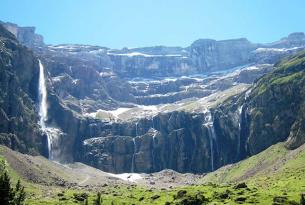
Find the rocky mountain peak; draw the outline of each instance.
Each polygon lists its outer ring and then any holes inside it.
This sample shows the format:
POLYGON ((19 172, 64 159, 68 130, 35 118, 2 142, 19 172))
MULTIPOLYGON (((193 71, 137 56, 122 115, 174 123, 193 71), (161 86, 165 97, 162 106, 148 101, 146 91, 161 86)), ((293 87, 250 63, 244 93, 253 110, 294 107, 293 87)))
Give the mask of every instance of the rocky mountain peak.
POLYGON ((20 43, 27 46, 28 47, 32 48, 36 47, 40 47, 44 46, 43 36, 35 33, 36 28, 34 27, 22 27, 12 23, 8 22, 1 22, 0 20, 0 24, 1 24, 18 39, 20 43))
POLYGON ((292 33, 288 35, 288 39, 295 40, 301 40, 305 39, 305 35, 304 32, 295 32, 293 33, 292 33))

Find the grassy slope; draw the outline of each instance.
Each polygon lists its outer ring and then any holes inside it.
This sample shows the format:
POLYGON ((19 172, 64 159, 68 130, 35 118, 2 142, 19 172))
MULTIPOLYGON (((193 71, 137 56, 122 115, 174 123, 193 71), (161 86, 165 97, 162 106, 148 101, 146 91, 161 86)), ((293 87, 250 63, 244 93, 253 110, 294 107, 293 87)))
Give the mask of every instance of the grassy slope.
MULTIPOLYGON (((269 148, 259 154, 233 165, 227 166, 207 175, 203 179, 203 185, 196 185, 165 190, 153 189, 139 186, 121 185, 120 186, 110 185, 106 187, 100 187, 96 189, 74 187, 69 188, 51 185, 36 184, 27 180, 21 180, 26 187, 28 193, 27 204, 83 204, 82 202, 78 202, 74 199, 73 194, 85 192, 89 194, 89 204, 92 204, 98 190, 102 192, 103 204, 165 204, 165 202, 171 202, 178 203, 182 200, 190 196, 202 195, 209 201, 208 204, 236 204, 236 198, 246 198, 245 204, 272 204, 274 196, 287 196, 289 200, 299 201, 300 197, 300 193, 305 192, 305 168, 304 164, 305 158, 305 145, 293 151, 287 151, 282 142, 269 148), (186 196, 174 201, 174 197, 179 190, 187 190, 186 196), (245 189, 235 189, 234 186, 241 181, 245 181, 249 188, 245 189), (224 193, 228 193, 230 198, 224 199, 220 196, 224 193), (153 201, 152 197, 156 195, 161 196, 153 201), (145 197, 142 201, 138 201, 141 197, 145 197), (62 197, 57 195, 64 192, 62 197)), ((12 179, 14 184, 20 176, 19 170, 14 170, 7 162, 7 168, 12 179)), ((1 159, 4 159, 5 154, 1 147, 1 159)), ((46 165, 49 162, 45 160, 46 165)))
POLYGON ((232 165, 226 166, 214 172, 207 175, 203 178, 203 183, 211 182, 220 184, 223 183, 231 183, 244 181, 251 186, 256 187, 262 203, 268 204, 273 197, 274 196, 280 196, 287 195, 288 198, 298 202, 300 193, 305 192, 305 149, 305 145, 302 146, 295 150, 287 150, 283 143, 279 143, 258 154, 240 162, 232 165))
POLYGON ((302 51, 297 54, 283 59, 276 65, 274 66, 278 67, 272 72, 268 74, 267 74, 258 81, 258 86, 253 90, 257 89, 258 90, 258 94, 262 94, 263 93, 268 89, 269 89, 273 86, 278 86, 282 84, 295 83, 292 81, 300 81, 301 78, 304 78, 305 55, 305 51, 302 51))

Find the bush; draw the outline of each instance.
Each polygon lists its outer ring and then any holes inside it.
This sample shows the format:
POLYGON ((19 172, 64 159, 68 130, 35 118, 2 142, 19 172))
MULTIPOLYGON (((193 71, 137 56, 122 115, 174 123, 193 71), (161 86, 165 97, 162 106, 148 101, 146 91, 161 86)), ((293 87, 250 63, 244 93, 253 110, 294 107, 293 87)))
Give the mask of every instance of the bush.
POLYGON ((101 205, 103 201, 101 197, 101 192, 98 192, 97 195, 97 197, 95 201, 95 205, 101 205))
POLYGON ((88 194, 86 193, 74 193, 73 196, 74 199, 78 201, 84 201, 88 198, 88 194))

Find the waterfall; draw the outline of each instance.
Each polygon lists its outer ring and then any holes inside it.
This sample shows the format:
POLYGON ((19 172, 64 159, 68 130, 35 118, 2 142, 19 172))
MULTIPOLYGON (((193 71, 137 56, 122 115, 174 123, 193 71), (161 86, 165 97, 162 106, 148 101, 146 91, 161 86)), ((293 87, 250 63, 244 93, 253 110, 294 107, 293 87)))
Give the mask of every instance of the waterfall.
POLYGON ((136 141, 135 139, 138 135, 138 125, 139 121, 138 120, 135 124, 135 137, 132 139, 133 143, 134 150, 132 158, 131 167, 131 173, 134 173, 135 171, 135 160, 136 150, 137 152, 136 147, 136 141))
POLYGON ((247 98, 249 98, 252 91, 252 89, 250 89, 246 91, 244 99, 245 99, 245 101, 249 99, 247 98))
POLYGON ((134 151, 133 153, 131 165, 131 173, 134 173, 135 171, 135 162, 136 148, 136 143, 135 138, 132 139, 133 143, 134 151))
POLYGON ((46 126, 47 116, 48 115, 47 108, 48 107, 47 102, 47 91, 45 75, 44 67, 39 59, 39 116, 40 118, 38 123, 40 126, 42 131, 46 134, 47 138, 48 156, 50 160, 56 160, 60 154, 59 147, 60 143, 59 142, 59 136, 63 134, 59 129, 51 127, 46 126))
POLYGON ((213 119, 210 111, 208 110, 206 110, 205 113, 205 123, 202 125, 207 128, 208 132, 208 137, 210 146, 211 164, 211 171, 214 171, 215 168, 214 163, 214 157, 215 153, 214 146, 214 142, 216 142, 217 144, 216 136, 213 124, 213 119))
POLYGON ((45 129, 45 122, 47 119, 47 91, 46 87, 44 71, 44 67, 39 59, 39 118, 40 116, 39 125, 43 128, 41 129, 45 129))
POLYGON ((155 162, 156 164, 155 159, 155 148, 156 140, 155 142, 156 136, 158 132, 157 130, 153 129, 152 144, 152 149, 151 153, 152 155, 152 169, 156 168, 155 167, 155 162))
POLYGON ((239 112, 239 123, 238 127, 239 131, 237 142, 237 159, 239 158, 241 146, 241 142, 242 128, 241 130, 242 123, 243 111, 244 103, 243 106, 242 104, 238 110, 239 112))
POLYGON ((136 135, 135 135, 137 138, 138 134, 138 120, 135 124, 135 127, 136 135))
POLYGON ((154 130, 154 118, 152 117, 151 121, 152 119, 152 127, 154 130))

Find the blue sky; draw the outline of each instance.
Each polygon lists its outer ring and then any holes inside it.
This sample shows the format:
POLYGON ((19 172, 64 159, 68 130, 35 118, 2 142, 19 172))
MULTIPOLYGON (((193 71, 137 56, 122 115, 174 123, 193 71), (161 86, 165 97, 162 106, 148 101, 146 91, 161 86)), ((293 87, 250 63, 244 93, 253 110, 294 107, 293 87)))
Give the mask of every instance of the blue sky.
POLYGON ((305 31, 305 0, 300 0, 0 0, 0 20, 13 22, 23 26, 35 26, 38 33, 43 35, 46 43, 54 44, 65 43, 75 43, 101 45, 113 48, 134 47, 157 45, 178 46, 188 46, 195 40, 199 38, 227 39, 232 38, 246 37, 253 42, 271 42, 296 31, 305 31))

